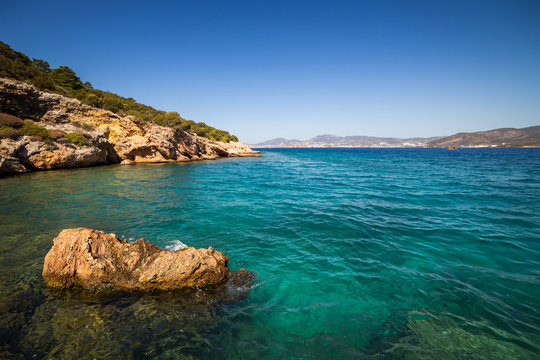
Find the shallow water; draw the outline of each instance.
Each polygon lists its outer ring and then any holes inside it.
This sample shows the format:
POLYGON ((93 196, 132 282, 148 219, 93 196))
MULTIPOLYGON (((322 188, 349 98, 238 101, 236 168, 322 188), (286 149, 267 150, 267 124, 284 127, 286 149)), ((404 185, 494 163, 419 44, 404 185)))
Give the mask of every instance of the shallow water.
POLYGON ((540 351, 540 149, 462 149, 455 151, 428 149, 264 149, 262 158, 244 158, 182 164, 115 166, 45 172, 0 179, 0 358, 100 359, 263 358, 347 359, 352 358, 427 359, 535 359, 540 351), (231 269, 244 267, 258 273, 258 279, 248 299, 238 303, 215 302, 200 294, 196 296, 156 295, 103 298, 58 297, 48 292, 40 275, 44 256, 61 229, 80 226, 104 230, 130 240, 142 237, 162 247, 180 246, 213 247, 229 255, 231 269))

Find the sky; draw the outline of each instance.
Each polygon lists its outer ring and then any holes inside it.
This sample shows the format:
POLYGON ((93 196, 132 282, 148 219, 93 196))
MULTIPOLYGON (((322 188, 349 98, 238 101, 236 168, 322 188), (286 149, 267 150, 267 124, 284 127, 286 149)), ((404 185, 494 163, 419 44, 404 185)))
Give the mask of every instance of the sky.
POLYGON ((0 40, 33 58, 45 59, 54 67, 66 65, 74 69, 83 81, 90 81, 95 88, 111 91, 161 110, 179 112, 184 118, 203 122, 235 134, 242 142, 255 143, 278 137, 303 140, 322 134, 406 137, 450 135, 462 131, 476 131, 504 127, 526 127, 540 124, 540 0, 473 0, 347 1, 287 0, 206 1, 70 1, 0 0, 0 40))

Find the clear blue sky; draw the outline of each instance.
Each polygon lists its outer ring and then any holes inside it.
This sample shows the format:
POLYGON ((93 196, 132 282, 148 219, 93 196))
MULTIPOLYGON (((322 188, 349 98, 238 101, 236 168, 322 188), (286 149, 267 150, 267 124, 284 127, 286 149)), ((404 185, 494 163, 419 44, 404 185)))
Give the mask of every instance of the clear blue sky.
POLYGON ((320 134, 392 136, 401 137, 447 135, 457 132, 483 130, 500 127, 522 127, 540 124, 540 0, 499 0, 351 1, 278 0, 214 1, 34 1, 0 0, 0 40, 32 57, 45 59, 54 67, 67 64, 85 81, 93 82, 94 87, 128 96, 159 109, 177 111, 185 118, 204 122, 238 135, 241 141, 253 143, 277 137, 306 139, 320 134))

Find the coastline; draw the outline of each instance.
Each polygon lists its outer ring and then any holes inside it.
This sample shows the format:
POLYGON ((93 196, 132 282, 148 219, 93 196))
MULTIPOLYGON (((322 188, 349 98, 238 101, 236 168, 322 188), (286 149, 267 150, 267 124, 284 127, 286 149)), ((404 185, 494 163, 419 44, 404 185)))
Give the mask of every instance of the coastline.
MULTIPOLYGON (((364 149, 447 149, 447 147, 437 147, 419 146, 415 147, 411 146, 392 147, 372 146, 287 146, 289 147, 284 146, 280 147, 278 146, 274 147, 266 146, 265 147, 261 146, 249 145, 253 149, 308 149, 312 148, 317 149, 347 148, 364 149)), ((540 144, 539 146, 458 146, 457 149, 510 149, 533 148, 540 148, 540 144)))
POLYGON ((120 115, 109 111, 83 104, 79 100, 41 91, 32 85, 24 82, 0 77, 0 176, 36 171, 114 164, 181 162, 201 160, 210 160, 226 157, 243 157, 258 156, 259 152, 252 150, 250 146, 239 142, 223 142, 213 141, 182 129, 162 126, 149 122, 143 123, 129 115, 120 115))
POLYGON ((251 145, 252 147, 261 148, 269 148, 282 147, 286 148, 303 147, 338 147, 371 148, 492 148, 499 148, 514 147, 518 148, 527 147, 540 147, 540 124, 522 128, 501 128, 483 131, 469 132, 462 132, 447 136, 418 137, 410 138, 385 137, 367 136, 339 136, 327 134, 318 136, 305 140, 291 140, 283 138, 277 138, 251 145))
MULTIPOLYGON (((538 283, 529 281, 535 270, 540 219, 537 214, 540 157, 535 149, 450 151, 425 149, 278 149, 263 151, 264 160, 238 158, 197 164, 157 164, 39 172, 0 180, 1 212, 7 215, 1 231, 4 294, 0 301, 5 311, 3 323, 10 352, 30 357, 39 349, 42 358, 53 353, 56 357, 83 358, 89 354, 99 359, 115 350, 132 357, 140 350, 140 339, 152 339, 142 348, 151 350, 154 343, 173 343, 174 350, 180 354, 188 341, 193 352, 208 354, 229 347, 236 353, 248 351, 277 358, 321 353, 322 336, 337 345, 330 350, 345 359, 354 351, 373 351, 374 341, 387 341, 389 357, 402 358, 397 351, 434 337, 443 334, 434 346, 423 343, 426 350, 444 342, 453 344, 464 337, 493 348, 503 347, 526 357, 538 348, 534 314, 527 310, 539 303, 534 291, 538 283), (217 292, 210 305, 206 291, 190 298, 187 293, 141 293, 100 298, 53 296, 42 279, 43 259, 61 230, 81 226, 99 229, 131 242, 141 237, 166 250, 181 242, 195 249, 212 247, 228 256, 230 269, 246 268, 259 274, 248 299, 231 305, 218 302, 229 293, 217 292), (516 329, 514 338, 493 339, 491 329, 503 331, 509 327, 516 329), (397 320, 401 325, 390 336, 384 333, 387 323, 397 320), (306 346, 304 339, 310 335, 320 339, 306 346), (507 317, 507 309, 515 309, 516 317, 507 317), (275 324, 269 337, 266 324, 275 324), (81 330, 88 340, 81 343, 81 330), (535 347, 523 348, 524 341, 535 347), (505 296, 510 291, 521 296, 505 296)), ((465 348, 471 356, 478 354, 476 348, 465 348)), ((155 349, 156 359, 164 352, 155 349)))

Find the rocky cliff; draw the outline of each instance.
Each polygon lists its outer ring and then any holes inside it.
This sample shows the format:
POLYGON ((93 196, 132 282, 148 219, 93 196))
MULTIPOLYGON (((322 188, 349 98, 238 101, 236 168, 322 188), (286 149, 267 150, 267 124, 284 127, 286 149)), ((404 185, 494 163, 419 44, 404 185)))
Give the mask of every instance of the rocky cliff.
POLYGON ((255 156, 256 152, 246 145, 238 142, 222 143, 213 141, 182 130, 165 127, 150 123, 143 123, 131 116, 121 116, 112 112, 86 105, 75 99, 40 91, 28 83, 0 77, 0 175, 50 169, 81 167, 117 163, 165 162, 213 159, 224 157, 255 156))

